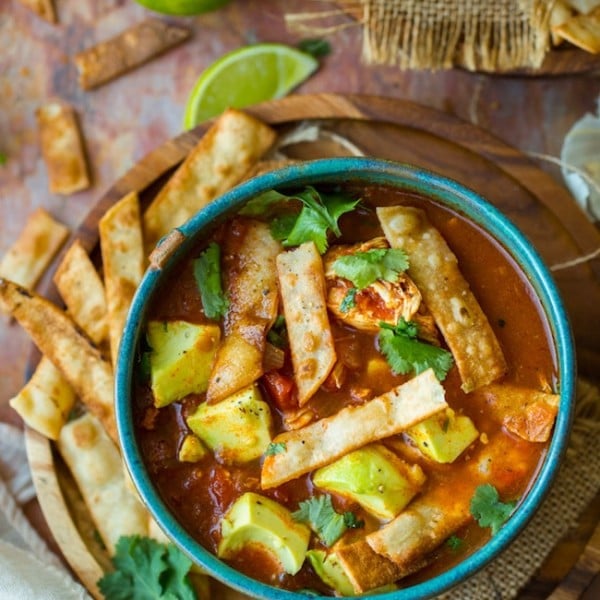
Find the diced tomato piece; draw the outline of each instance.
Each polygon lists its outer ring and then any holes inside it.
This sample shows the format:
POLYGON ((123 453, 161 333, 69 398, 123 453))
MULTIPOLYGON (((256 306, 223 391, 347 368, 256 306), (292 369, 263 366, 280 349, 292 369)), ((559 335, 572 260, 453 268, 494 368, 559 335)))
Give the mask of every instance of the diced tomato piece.
POLYGON ((294 410, 298 408, 297 392, 293 379, 277 371, 271 371, 263 374, 263 380, 266 390, 277 406, 280 410, 285 411, 294 410))

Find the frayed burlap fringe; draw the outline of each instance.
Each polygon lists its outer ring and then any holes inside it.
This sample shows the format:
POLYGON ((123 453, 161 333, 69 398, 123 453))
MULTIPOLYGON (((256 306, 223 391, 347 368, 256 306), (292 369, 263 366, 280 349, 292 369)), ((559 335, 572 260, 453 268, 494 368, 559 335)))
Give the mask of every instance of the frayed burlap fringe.
MULTIPOLYGON (((555 0, 338 0, 337 4, 359 19, 363 27, 363 58, 369 64, 384 64, 398 66, 403 69, 443 69, 459 66, 472 70, 501 71, 540 67, 549 46, 549 12, 555 0)), ((288 24, 293 28, 302 27, 303 19, 298 15, 289 15, 288 24)), ((311 12, 310 25, 316 32, 318 12, 311 12)), ((324 26, 324 31, 330 32, 342 28, 344 24, 324 26)), ((323 11, 324 18, 331 19, 335 10, 323 11)))

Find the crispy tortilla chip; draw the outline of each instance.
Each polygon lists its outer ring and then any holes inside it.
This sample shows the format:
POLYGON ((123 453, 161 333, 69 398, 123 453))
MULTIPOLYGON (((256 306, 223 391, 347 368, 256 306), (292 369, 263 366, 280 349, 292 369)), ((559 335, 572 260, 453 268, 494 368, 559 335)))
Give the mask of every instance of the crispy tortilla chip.
POLYGON ((104 360, 99 352, 66 313, 44 298, 29 292, 23 288, 8 280, 0 278, 0 306, 15 318, 28 333, 43 354, 47 356, 59 370, 91 412, 98 417, 113 440, 118 439, 114 415, 113 400, 114 377, 110 363, 104 360))
POLYGON ((409 265, 408 273, 418 287, 426 304, 452 353, 461 377, 463 391, 469 392, 494 381, 503 375, 507 369, 503 352, 486 316, 459 270, 456 257, 436 228, 431 225, 424 211, 411 207, 377 207, 377 214, 387 239, 393 248, 402 248, 409 256, 409 265))
POLYGON ((326 296, 326 287, 322 259, 314 243, 308 242, 291 251, 280 254, 277 258, 277 269, 294 370, 295 380, 298 390, 299 406, 303 405, 311 398, 328 376, 337 359, 327 311, 326 296))
POLYGON ((378 587, 392 583, 423 566, 420 562, 417 568, 409 570, 403 569, 385 557, 375 552, 364 539, 351 544, 335 547, 335 553, 339 562, 352 584, 357 594, 363 593, 378 587))
POLYGON ((36 113, 40 135, 41 149, 48 172, 49 188, 52 193, 67 195, 90 187, 90 181, 81 134, 74 110, 65 104, 57 102, 52 102, 39 108, 36 113))
POLYGON ((165 235, 172 229, 179 226, 218 196, 237 184, 274 142, 276 134, 269 126, 238 110, 228 109, 207 132, 149 206, 144 215, 144 232, 147 251, 151 250, 159 239, 165 235))
POLYGON ((53 24, 57 22, 56 12, 54 7, 53 0, 19 0, 19 2, 49 22, 53 24))
POLYGON ((113 441, 109 438, 98 420, 89 413, 63 426, 58 442, 58 449, 69 468, 80 490, 99 533, 110 554, 114 554, 115 545, 121 536, 130 535, 148 536, 148 514, 136 495, 129 490, 125 484, 120 455, 113 441))
POLYGON ((76 54, 74 60, 79 72, 79 84, 85 90, 93 89, 125 73, 138 67, 178 45, 190 37, 191 33, 189 29, 154 18, 150 18, 133 26, 116 36, 76 54))
POLYGON ((254 220, 238 219, 230 225, 223 247, 223 255, 225 290, 230 305, 225 319, 225 333, 223 342, 218 350, 209 381, 207 396, 209 402, 217 402, 256 381, 264 372, 263 363, 267 333, 277 316, 278 306, 278 290, 275 264, 276 258, 282 249, 280 243, 272 238, 268 224, 254 220))
POLYGON ((17 239, 0 262, 0 277, 6 277, 28 289, 33 289, 70 233, 67 227, 53 219, 45 209, 39 208, 31 214, 24 228, 17 239))
POLYGON ((59 371, 48 358, 42 357, 32 377, 22 390, 9 401, 10 406, 18 413, 26 424, 43 435, 53 440, 57 440, 63 425, 65 424, 76 399, 75 392, 59 371))
POLYGON ((100 243, 104 273, 108 314, 111 355, 114 365, 117 358, 119 345, 128 311, 135 292, 143 276, 144 270, 144 255, 139 202, 137 193, 131 192, 108 210, 99 222, 100 243))
POLYGON ((319 420, 300 429, 279 434, 272 442, 285 444, 285 451, 265 457, 261 477, 261 485, 263 489, 275 487, 312 470, 330 463, 351 451, 367 444, 401 432, 413 425, 447 407, 444 397, 444 390, 430 368, 411 380, 362 405, 346 407, 333 416, 319 420))
POLYGON ((576 46, 584 50, 593 54, 600 53, 600 6, 589 13, 575 16, 558 26, 553 28, 553 33, 565 39, 576 46))
POLYGON ((54 276, 53 280, 66 306, 69 313, 77 324, 90 338, 95 344, 99 344, 108 337, 107 307, 104 286, 90 258, 77 239, 66 253, 54 276))
POLYGON ((525 440, 532 442, 544 442, 549 439, 558 410, 560 396, 524 387, 507 384, 492 384, 480 390, 491 412, 510 431, 525 440))

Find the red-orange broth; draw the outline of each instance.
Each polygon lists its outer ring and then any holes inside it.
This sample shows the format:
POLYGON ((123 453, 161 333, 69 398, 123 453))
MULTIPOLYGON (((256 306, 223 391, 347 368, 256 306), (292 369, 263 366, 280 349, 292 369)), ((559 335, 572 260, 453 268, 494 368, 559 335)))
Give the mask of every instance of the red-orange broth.
MULTIPOLYGON (((556 364, 546 320, 532 288, 505 250, 476 225, 450 210, 415 194, 379 186, 358 189, 346 188, 348 194, 362 198, 364 206, 340 218, 342 236, 331 243, 352 243, 383 235, 372 206, 402 204, 422 207, 457 256, 459 267, 487 316, 504 352, 509 368, 503 381, 536 388, 543 382, 557 386, 556 364)), ((178 449, 188 429, 184 417, 204 400, 204 395, 190 396, 165 408, 154 409, 150 386, 137 383, 134 392, 134 418, 140 448, 151 477, 165 502, 185 529, 205 547, 215 554, 220 537, 219 521, 237 497, 247 491, 254 491, 270 497, 292 510, 313 492, 310 473, 276 488, 262 491, 260 487, 261 460, 241 466, 221 465, 211 455, 197 463, 182 463, 177 460, 178 449)), ((486 413, 485 401, 475 392, 467 395, 461 390, 458 369, 454 365, 443 383, 449 407, 471 418, 479 432, 504 436, 507 450, 513 454, 512 467, 503 474, 507 498, 518 499, 525 493, 546 450, 547 444, 526 442, 506 431, 486 413)), ((371 382, 359 366, 378 354, 374 335, 358 331, 337 322, 331 317, 336 351, 358 364, 340 390, 319 390, 309 403, 321 417, 328 416, 348 403, 357 403, 362 390, 368 390, 373 398, 410 378, 391 374, 371 382)), ((193 276, 191 262, 207 244, 207 239, 172 272, 150 307, 149 318, 160 320, 182 319, 197 323, 208 322, 203 314, 199 293, 193 276)), ((267 583, 293 590, 313 589, 326 594, 330 592, 306 561, 299 573, 293 576, 278 573, 277 564, 265 554, 255 550, 244 550, 230 564, 246 574, 267 583)), ((402 435, 384 442, 406 459, 420 464, 427 476, 426 489, 436 486, 450 491, 462 485, 466 469, 460 468, 486 444, 478 440, 452 464, 438 464, 425 458, 402 435)), ((429 566, 398 583, 403 586, 429 577, 459 562, 488 539, 490 529, 483 529, 474 522, 456 533, 464 542, 457 551, 443 543, 430 557, 429 566)), ((334 505, 339 511, 352 510, 369 527, 375 520, 358 505, 333 494, 334 505)), ((276 434, 283 430, 281 414, 271 401, 276 434)), ((259 381, 264 400, 269 401, 269 393, 263 382, 259 381)), ((214 232, 211 238, 219 241, 223 227, 214 232)), ((365 534, 359 530, 349 530, 348 537, 365 534)), ((282 371, 291 375, 290 360, 282 371)), ((310 547, 321 547, 313 537, 310 547)))

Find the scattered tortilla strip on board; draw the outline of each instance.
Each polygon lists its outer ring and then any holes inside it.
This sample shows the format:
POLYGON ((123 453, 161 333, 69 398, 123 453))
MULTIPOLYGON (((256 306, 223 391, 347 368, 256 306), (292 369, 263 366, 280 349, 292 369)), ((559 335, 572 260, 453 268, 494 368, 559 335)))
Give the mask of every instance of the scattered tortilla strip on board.
POLYGON ((78 396, 93 414, 98 417, 113 440, 118 441, 114 412, 114 378, 111 366, 66 313, 46 299, 30 292, 6 279, 0 278, 0 306, 16 319, 27 332, 41 352, 48 357, 59 370, 75 391, 78 396))
POLYGON ((405 383, 361 405, 348 406, 332 416, 312 423, 301 429, 285 432, 277 436, 272 443, 285 444, 285 451, 265 457, 262 469, 261 484, 263 489, 275 487, 298 477, 303 474, 330 463, 351 451, 370 443, 399 433, 447 407, 444 389, 430 369, 405 383))
POLYGON ((275 142, 276 134, 273 129, 253 117, 235 109, 229 109, 220 116, 190 153, 182 164, 157 195, 144 214, 144 233, 147 251, 151 250, 159 239, 183 223, 218 196, 237 184, 275 142))
POLYGON ((115 545, 121 536, 130 535, 148 536, 148 514, 136 495, 129 490, 125 484, 119 451, 95 417, 88 413, 68 423, 62 428, 57 445, 79 488, 100 535, 110 554, 114 554, 115 545))
POLYGON ((560 396, 520 386, 508 384, 492 384, 480 390, 491 412, 511 432, 525 440, 532 442, 545 442, 549 439, 558 410, 560 396))
POLYGON ((281 244, 273 238, 268 225, 259 221, 247 219, 237 219, 231 225, 224 240, 222 257, 225 292, 230 304, 224 322, 225 336, 218 349, 209 380, 206 400, 211 403, 220 401, 257 380, 264 372, 263 362, 268 331, 277 317, 279 296, 275 264, 277 256, 282 250, 281 244))
POLYGON ((42 153, 48 172, 49 188, 52 193, 67 195, 86 189, 91 185, 84 148, 79 126, 73 108, 62 102, 55 101, 41 107, 36 112, 42 153))
POLYGON ((299 405, 303 406, 311 398, 328 376, 337 359, 326 305, 326 285, 321 256, 313 242, 307 242, 291 251, 281 253, 277 258, 277 269, 294 371, 295 380, 298 390, 299 405))
POLYGON ((584 50, 593 54, 600 53, 600 7, 598 7, 587 14, 581 14, 571 18, 560 25, 553 28, 551 32, 565 39, 574 45, 584 50))
POLYGON ((53 280, 70 314, 75 322, 90 338, 95 344, 99 344, 108 337, 108 327, 106 297, 103 283, 89 256, 77 239, 67 251, 54 275, 53 280))
POLYGON ((19 0, 19 2, 49 22, 55 24, 57 20, 55 8, 52 0, 19 0))
POLYGON ((119 34, 107 40, 76 54, 74 60, 79 73, 79 83, 83 90, 89 90, 100 86, 146 63, 178 45, 190 37, 191 33, 189 29, 154 18, 150 18, 133 26, 119 34))
POLYGON ((502 350, 487 318, 459 269, 457 259, 437 229, 430 224, 424 211, 411 206, 377 207, 377 215, 390 246, 406 251, 409 259, 408 273, 419 289, 426 304, 452 353, 461 377, 463 391, 469 392, 498 379, 506 372, 507 366, 502 350))
POLYGON ((38 364, 32 377, 16 396, 9 400, 9 404, 21 417, 28 426, 50 439, 57 440, 62 427, 66 422, 76 399, 75 392, 59 371, 47 357, 43 356, 38 364))
POLYGON ((28 289, 33 289, 69 235, 69 230, 66 226, 52 218, 50 214, 43 208, 38 208, 30 216, 19 236, 0 262, 0 277, 6 277, 28 289))
POLYGON ((117 357, 119 345, 130 304, 143 276, 145 259, 143 245, 139 200, 136 192, 131 192, 110 208, 101 219, 99 223, 100 243, 102 258, 108 315, 111 355, 114 365, 117 357))

